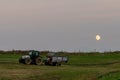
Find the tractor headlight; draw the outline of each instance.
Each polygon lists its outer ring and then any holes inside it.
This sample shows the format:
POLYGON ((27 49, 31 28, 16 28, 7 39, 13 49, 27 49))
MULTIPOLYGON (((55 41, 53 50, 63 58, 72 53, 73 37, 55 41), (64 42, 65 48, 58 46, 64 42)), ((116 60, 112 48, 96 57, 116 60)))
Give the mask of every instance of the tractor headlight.
POLYGON ((26 55, 22 56, 22 59, 30 58, 30 56, 29 55, 26 55))

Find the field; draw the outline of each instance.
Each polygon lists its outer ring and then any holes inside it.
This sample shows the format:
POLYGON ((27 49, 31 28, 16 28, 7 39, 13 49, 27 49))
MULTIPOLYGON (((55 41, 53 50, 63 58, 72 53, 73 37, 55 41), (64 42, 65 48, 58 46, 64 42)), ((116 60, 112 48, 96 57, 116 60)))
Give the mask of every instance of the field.
POLYGON ((21 55, 22 54, 0 54, 0 80, 120 80, 120 54, 118 53, 113 53, 109 54, 105 53, 106 54, 100 53, 96 54, 92 53, 94 54, 75 54, 69 55, 69 62, 66 64, 61 65, 63 66, 50 66, 40 65, 42 66, 34 65, 28 65, 20 64, 19 65, 18 60, 21 55))

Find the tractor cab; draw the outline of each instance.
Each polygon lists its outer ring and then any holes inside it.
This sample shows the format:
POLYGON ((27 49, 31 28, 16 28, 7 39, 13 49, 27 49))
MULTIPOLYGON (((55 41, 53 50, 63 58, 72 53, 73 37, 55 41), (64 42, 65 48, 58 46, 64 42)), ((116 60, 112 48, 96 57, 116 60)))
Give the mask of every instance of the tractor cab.
POLYGON ((35 58, 40 56, 40 52, 38 51, 31 50, 30 52, 29 50, 29 54, 30 58, 34 59, 35 58))

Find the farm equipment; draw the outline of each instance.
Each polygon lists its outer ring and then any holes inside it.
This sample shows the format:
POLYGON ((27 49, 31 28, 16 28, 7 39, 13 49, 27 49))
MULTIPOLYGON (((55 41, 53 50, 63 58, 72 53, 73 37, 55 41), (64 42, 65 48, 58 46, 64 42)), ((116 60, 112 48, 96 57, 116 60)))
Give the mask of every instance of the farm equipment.
POLYGON ((48 53, 48 55, 47 55, 45 60, 44 61, 45 65, 48 65, 59 66, 63 63, 67 63, 68 61, 68 57, 64 56, 59 56, 55 54, 57 53, 48 53))
POLYGON ((34 64, 38 65, 42 64, 42 57, 40 55, 39 51, 37 51, 31 50, 30 52, 29 50, 29 55, 23 55, 19 60, 20 63, 29 64, 34 64))
POLYGON ((54 55, 57 53, 48 53, 48 55, 44 58, 43 59, 40 55, 40 52, 38 51, 31 50, 30 52, 29 50, 29 55, 24 55, 20 58, 19 59, 20 64, 21 63, 28 64, 32 64, 41 65, 42 64, 55 66, 59 66, 63 63, 67 63, 68 61, 68 57, 64 56, 62 56, 54 55))

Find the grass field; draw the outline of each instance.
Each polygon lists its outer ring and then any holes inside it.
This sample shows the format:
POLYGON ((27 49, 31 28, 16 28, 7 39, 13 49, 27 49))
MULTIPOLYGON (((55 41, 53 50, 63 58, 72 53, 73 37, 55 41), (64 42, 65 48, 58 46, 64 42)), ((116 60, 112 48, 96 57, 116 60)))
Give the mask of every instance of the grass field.
POLYGON ((21 55, 15 54, 0 54, 0 80, 120 80, 120 54, 89 54, 73 55, 69 55, 69 62, 66 64, 61 65, 63 66, 50 66, 40 65, 42 66, 34 65, 28 65, 20 64, 19 65, 18 60, 21 55))

